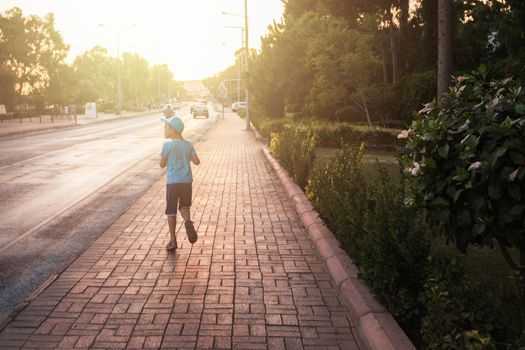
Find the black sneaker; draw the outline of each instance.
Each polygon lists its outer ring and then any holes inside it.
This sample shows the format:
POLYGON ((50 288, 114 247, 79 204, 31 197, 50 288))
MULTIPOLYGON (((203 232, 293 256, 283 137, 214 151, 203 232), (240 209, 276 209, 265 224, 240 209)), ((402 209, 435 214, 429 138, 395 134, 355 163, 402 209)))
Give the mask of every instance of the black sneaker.
POLYGON ((177 242, 173 240, 170 240, 166 247, 166 250, 171 251, 176 250, 178 247, 177 242))
POLYGON ((189 242, 192 244, 197 241, 197 233, 194 227, 193 222, 188 220, 189 221, 185 221, 185 227, 189 242))

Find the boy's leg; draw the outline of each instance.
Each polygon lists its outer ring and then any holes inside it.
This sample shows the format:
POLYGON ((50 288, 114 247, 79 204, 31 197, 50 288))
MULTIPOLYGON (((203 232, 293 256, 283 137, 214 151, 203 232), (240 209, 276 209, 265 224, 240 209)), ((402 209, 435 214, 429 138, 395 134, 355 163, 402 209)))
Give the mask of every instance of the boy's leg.
POLYGON ((192 221, 191 222, 190 209, 187 207, 183 207, 185 208, 180 208, 179 210, 185 221, 184 222, 185 227, 189 242, 193 244, 194 243, 196 242, 198 237, 192 221))
POLYGON ((181 191, 179 210, 184 220, 184 223, 189 242, 193 244, 193 243, 197 241, 197 234, 192 221, 191 220, 191 215, 190 211, 192 195, 192 184, 190 183, 188 184, 183 184, 181 191))
POLYGON ((184 208, 180 208, 179 210, 181 214, 182 218, 183 216, 184 221, 191 221, 191 216, 190 209, 186 207, 184 208))
POLYGON ((167 217, 169 229, 171 238, 172 241, 176 241, 176 216, 169 216, 167 217))
POLYGON ((177 194, 174 190, 173 185, 167 185, 166 190, 166 203, 167 201, 166 212, 167 218, 170 235, 170 241, 166 247, 167 250, 173 250, 177 248, 176 233, 176 223, 177 207, 178 199, 177 194))

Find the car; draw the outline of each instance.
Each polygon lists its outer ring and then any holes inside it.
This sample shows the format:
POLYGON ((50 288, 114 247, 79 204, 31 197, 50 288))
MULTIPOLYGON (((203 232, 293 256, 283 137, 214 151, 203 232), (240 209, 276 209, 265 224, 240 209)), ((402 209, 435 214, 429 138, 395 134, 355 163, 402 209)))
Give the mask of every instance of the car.
POLYGON ((201 104, 197 104, 193 106, 192 110, 193 118, 195 118, 198 116, 204 116, 207 118, 209 118, 209 113, 207 105, 206 105, 202 103, 201 104))
POLYGON ((234 112, 236 112, 241 109, 246 109, 247 107, 247 103, 245 102, 234 102, 231 107, 231 110, 234 112))

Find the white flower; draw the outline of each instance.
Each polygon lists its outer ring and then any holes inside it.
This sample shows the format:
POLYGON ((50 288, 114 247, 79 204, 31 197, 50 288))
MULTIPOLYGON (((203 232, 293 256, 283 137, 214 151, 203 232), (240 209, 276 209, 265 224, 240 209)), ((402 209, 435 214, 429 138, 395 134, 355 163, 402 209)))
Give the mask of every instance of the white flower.
POLYGON ((465 123, 457 130, 459 131, 463 131, 467 129, 468 129, 468 128, 470 124, 470 120, 468 118, 465 123))
POLYGON ((510 174, 509 173, 508 180, 510 182, 514 182, 517 176, 518 172, 520 168, 517 168, 517 169, 510 174))
POLYGON ((473 163, 469 166, 468 171, 475 170, 479 169, 480 168, 482 163, 478 161, 473 163))
POLYGON ((460 82, 464 81, 468 79, 468 76, 460 76, 456 78, 458 79, 457 80, 460 82))
POLYGON ((411 175, 416 176, 421 173, 421 167, 419 163, 418 162, 414 162, 413 166, 410 170, 411 175))
POLYGON ((472 135, 468 134, 460 141, 460 144, 464 144, 470 137, 472 135))
POLYGON ((407 139, 409 135, 409 130, 402 130, 400 134, 397 135, 397 138, 400 139, 407 139))

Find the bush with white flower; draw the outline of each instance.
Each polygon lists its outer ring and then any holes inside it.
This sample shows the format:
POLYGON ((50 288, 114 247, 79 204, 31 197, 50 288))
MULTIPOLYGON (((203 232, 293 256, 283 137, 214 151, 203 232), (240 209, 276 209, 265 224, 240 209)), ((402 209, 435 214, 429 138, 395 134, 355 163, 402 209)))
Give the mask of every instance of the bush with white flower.
POLYGON ((430 222, 444 227, 449 239, 456 242, 456 246, 461 252, 465 252, 469 244, 492 245, 497 241, 502 248, 505 258, 516 269, 519 265, 513 263, 507 251, 507 247, 518 247, 525 257, 525 186, 523 182, 525 175, 525 92, 515 80, 488 81, 483 65, 478 71, 455 79, 454 84, 441 100, 439 105, 435 102, 429 103, 420 112, 408 131, 402 132, 398 137, 407 139, 408 154, 404 156, 408 173, 415 178, 415 199, 421 201, 428 209, 430 222))

